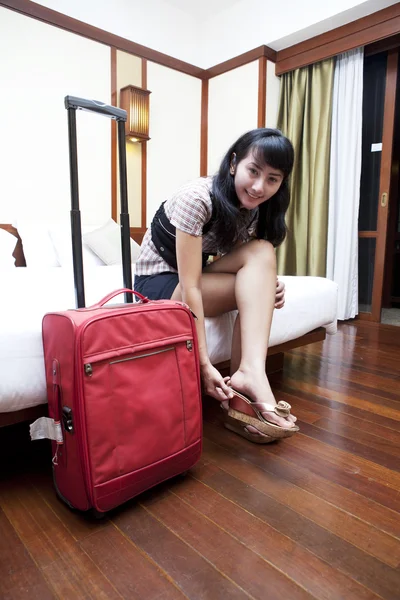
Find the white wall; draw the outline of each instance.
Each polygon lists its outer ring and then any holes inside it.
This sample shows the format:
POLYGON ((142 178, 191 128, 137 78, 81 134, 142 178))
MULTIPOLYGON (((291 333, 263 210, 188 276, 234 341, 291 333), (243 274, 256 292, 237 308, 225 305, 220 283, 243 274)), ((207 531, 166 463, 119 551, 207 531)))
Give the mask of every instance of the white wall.
MULTIPOLYGON (((73 95, 110 102, 110 50, 105 46, 26 17, 4 8, 0 8, 0 55, 4 58, 0 62, 0 78, 2 89, 0 120, 0 223, 13 223, 22 213, 24 218, 69 219, 70 193, 67 112, 64 107, 64 95, 73 95)), ((77 110, 78 136, 78 149, 81 205, 84 223, 100 223, 110 217, 111 167, 111 129, 110 120, 77 110)))
POLYGON ((257 127, 258 109, 258 60, 213 78, 209 80, 209 104, 208 127, 208 172, 211 176, 216 172, 224 155, 235 140, 241 135, 247 131, 257 127))
POLYGON ((150 96, 150 139, 147 143, 147 225, 149 225, 154 214, 160 204, 164 200, 186 181, 200 176, 200 133, 201 111, 201 80, 153 63, 148 62, 147 79, 147 87, 152 92, 150 96))
POLYGON ((163 0, 40 0, 40 4, 69 16, 153 49, 164 53, 192 64, 198 64, 200 57, 200 33, 198 19, 163 0))

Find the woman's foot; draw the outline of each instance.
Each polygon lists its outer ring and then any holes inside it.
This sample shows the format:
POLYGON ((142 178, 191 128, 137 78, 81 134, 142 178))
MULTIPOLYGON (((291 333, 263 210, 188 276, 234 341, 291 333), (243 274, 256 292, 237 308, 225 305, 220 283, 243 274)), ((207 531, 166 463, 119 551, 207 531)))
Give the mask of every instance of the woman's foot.
MULTIPOLYGON (((229 385, 234 389, 248 397, 253 402, 269 404, 273 406, 277 406, 277 404, 267 378, 265 374, 257 377, 252 374, 247 374, 239 369, 230 377, 229 385)), ((269 422, 280 427, 287 429, 295 426, 296 418, 290 414, 286 417, 278 415, 272 411, 264 412, 260 411, 264 419, 269 422)))

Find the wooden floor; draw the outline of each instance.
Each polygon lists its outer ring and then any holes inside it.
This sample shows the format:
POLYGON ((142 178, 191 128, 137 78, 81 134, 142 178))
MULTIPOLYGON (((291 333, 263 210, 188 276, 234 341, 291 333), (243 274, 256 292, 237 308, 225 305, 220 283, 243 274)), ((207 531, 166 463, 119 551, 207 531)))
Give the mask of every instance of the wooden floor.
POLYGON ((400 328, 360 323, 341 325, 337 335, 287 354, 284 372, 272 379, 277 398, 289 401, 299 419, 301 432, 292 438, 267 446, 255 445, 222 428, 216 404, 206 400, 204 414, 204 451, 201 460, 186 478, 171 481, 116 510, 101 522, 91 521, 69 510, 57 500, 53 493, 48 442, 29 443, 21 434, 20 425, 0 430, 1 467, 0 500, 0 600, 63 598, 118 598, 154 600, 181 599, 219 599, 306 600, 400 599, 400 328))

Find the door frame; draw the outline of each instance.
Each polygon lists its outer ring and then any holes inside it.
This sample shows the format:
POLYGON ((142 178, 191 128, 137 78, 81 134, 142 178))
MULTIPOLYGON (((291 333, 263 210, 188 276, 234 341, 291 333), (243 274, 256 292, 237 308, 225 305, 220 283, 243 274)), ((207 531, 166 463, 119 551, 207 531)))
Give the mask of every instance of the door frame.
POLYGON ((399 48, 388 50, 386 77, 384 108, 380 178, 378 207, 377 212, 377 226, 376 231, 359 231, 359 238, 376 238, 371 312, 359 312, 359 319, 377 322, 381 322, 381 316, 385 263, 387 232, 391 185, 394 130, 396 98, 397 78, 399 63, 399 48), (383 194, 386 194, 386 202, 383 202, 383 194))

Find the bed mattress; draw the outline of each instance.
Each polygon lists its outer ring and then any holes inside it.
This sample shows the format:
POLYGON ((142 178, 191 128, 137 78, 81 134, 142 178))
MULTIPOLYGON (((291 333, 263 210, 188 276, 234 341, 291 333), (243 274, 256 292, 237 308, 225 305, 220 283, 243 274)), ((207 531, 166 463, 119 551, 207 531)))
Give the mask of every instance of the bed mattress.
MULTIPOLYGON (((45 313, 74 307, 75 302, 72 270, 63 268, 49 268, 41 270, 26 268, 14 268, 2 273, 2 294, 0 300, 0 412, 9 412, 31 407, 46 402, 46 394, 41 327, 42 318, 45 313)), ((280 277, 286 283, 286 302, 284 308, 274 312, 270 341, 271 346, 290 341, 320 326, 326 327, 328 333, 336 333, 337 285, 330 280, 313 277, 280 277)), ((218 317, 206 319, 207 344, 211 360, 215 364, 229 359, 231 341, 236 311, 218 317)), ((122 287, 121 266, 95 266, 85 276, 86 305, 93 304, 114 289, 122 287)), ((121 302, 121 296, 112 302, 121 302)))

